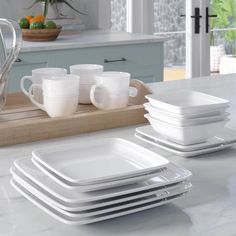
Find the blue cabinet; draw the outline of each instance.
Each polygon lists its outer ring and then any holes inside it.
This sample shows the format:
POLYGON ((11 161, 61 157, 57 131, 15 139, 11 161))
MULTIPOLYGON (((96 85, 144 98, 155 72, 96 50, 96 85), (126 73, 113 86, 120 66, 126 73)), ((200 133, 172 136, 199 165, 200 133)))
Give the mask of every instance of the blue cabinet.
POLYGON ((131 73, 132 78, 136 78, 146 82, 155 82, 163 80, 164 57, 163 54, 163 42, 156 42, 154 43, 131 44, 112 46, 92 47, 86 48, 70 49, 50 50, 38 52, 22 52, 19 56, 19 62, 16 62, 10 74, 9 91, 14 92, 20 91, 20 79, 25 75, 31 75, 31 70, 35 68, 44 67, 61 67, 69 69, 69 65, 87 63, 103 64, 106 71, 112 70, 113 71, 122 71, 131 73))

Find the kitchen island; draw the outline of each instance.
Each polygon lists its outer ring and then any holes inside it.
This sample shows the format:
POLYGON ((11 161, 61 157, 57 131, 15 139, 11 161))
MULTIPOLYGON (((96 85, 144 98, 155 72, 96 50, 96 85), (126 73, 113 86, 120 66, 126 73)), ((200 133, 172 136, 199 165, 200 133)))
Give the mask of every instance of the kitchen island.
POLYGON ((20 81, 23 76, 31 74, 32 69, 44 67, 62 67, 68 69, 70 65, 79 64, 103 64, 105 70, 120 71, 128 72, 132 74, 132 78, 136 78, 145 82, 157 82, 163 80, 164 60, 164 42, 166 38, 158 36, 138 34, 123 32, 115 32, 99 30, 87 30, 80 32, 73 32, 60 35, 56 41, 50 42, 29 42, 23 41, 21 50, 18 58, 11 71, 10 75, 9 86, 10 92, 16 92, 20 91, 20 81))
MULTIPOLYGON (((125 128, 115 129, 99 132, 52 140, 0 148, 0 235, 8 236, 29 236, 33 235, 48 236, 76 235, 89 236, 107 236, 116 235, 139 236, 154 236, 158 235, 167 236, 231 236, 236 235, 236 147, 228 150, 188 159, 176 156, 135 139, 134 134, 135 126, 125 128), (94 139, 106 138, 119 137, 127 139, 143 145, 162 155, 171 161, 181 165, 193 172, 192 182, 193 187, 190 193, 186 197, 171 204, 131 215, 90 225, 82 226, 68 226, 58 222, 40 210, 19 194, 10 186, 9 181, 11 177, 9 170, 14 160, 21 157, 30 156, 32 149, 64 144, 73 142, 86 143, 94 139)), ((229 111, 231 114, 231 120, 226 126, 236 130, 236 75, 228 75, 215 77, 160 83, 149 84, 156 93, 167 93, 171 95, 172 91, 187 89, 203 92, 230 100, 231 104, 229 111)))

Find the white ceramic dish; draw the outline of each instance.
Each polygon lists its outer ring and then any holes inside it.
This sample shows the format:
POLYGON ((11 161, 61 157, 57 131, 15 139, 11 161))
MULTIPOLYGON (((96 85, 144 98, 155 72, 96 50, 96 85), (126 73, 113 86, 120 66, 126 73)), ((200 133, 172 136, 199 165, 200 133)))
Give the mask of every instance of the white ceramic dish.
POLYGON ((141 194, 145 191, 154 190, 165 187, 167 185, 172 185, 183 182, 187 181, 191 176, 191 172, 187 170, 172 163, 168 164, 167 170, 148 180, 120 187, 108 189, 100 191, 84 193, 81 193, 78 188, 71 189, 69 190, 60 185, 55 182, 49 177, 42 172, 35 166, 31 163, 30 158, 25 158, 14 161, 14 165, 19 172, 33 183, 46 194, 50 196, 55 198, 55 200, 66 206, 77 208, 79 210, 92 209, 96 207, 101 207, 113 203, 121 203, 121 196, 125 197, 127 201, 131 197, 135 200, 134 195, 141 194))
POLYGON ((186 193, 179 194, 174 196, 148 203, 133 207, 128 208, 123 210, 116 211, 111 213, 105 214, 100 215, 96 217, 91 217, 85 218, 78 220, 76 220, 68 216, 66 216, 57 211, 51 207, 47 204, 41 201, 25 189, 23 188, 13 180, 11 180, 11 183, 14 188, 21 194, 30 201, 36 206, 48 214, 55 219, 56 219, 63 223, 71 225, 76 225, 89 224, 114 218, 115 218, 130 214, 146 210, 166 204, 167 204, 176 200, 184 196, 185 196, 186 193))
POLYGON ((165 167, 153 172, 151 172, 148 174, 141 175, 136 177, 132 177, 125 179, 108 182, 100 183, 102 184, 86 185, 79 185, 81 186, 75 185, 68 185, 68 182, 66 182, 59 176, 54 173, 49 169, 45 166, 44 166, 35 159, 32 156, 32 161, 37 168, 47 175, 53 180, 59 184, 66 189, 76 189, 79 191, 84 193, 89 192, 102 190, 117 187, 123 186, 135 183, 149 179, 154 177, 166 169, 165 167))
POLYGON ((152 127, 151 125, 146 125, 148 126, 144 126, 136 128, 135 132, 138 134, 143 135, 141 136, 146 137, 154 142, 156 142, 164 145, 170 148, 175 149, 179 151, 185 152, 202 150, 207 148, 218 147, 221 145, 231 144, 236 143, 236 131, 229 129, 225 127, 222 131, 222 132, 202 143, 184 146, 170 141, 166 139, 162 136, 157 133, 152 127))
POLYGON ((208 139, 215 136, 218 133, 222 132, 223 129, 226 122, 227 121, 213 122, 215 123, 204 124, 193 126, 186 126, 182 127, 180 126, 176 126, 153 118, 149 115, 147 114, 143 116, 148 119, 148 120, 155 131, 167 139, 182 145, 191 145, 204 142, 208 139))
POLYGON ((202 93, 193 91, 177 91, 179 92, 174 92, 162 94, 156 94, 146 95, 146 97, 149 101, 151 105, 157 108, 177 114, 190 114, 204 112, 219 109, 226 109, 229 104, 227 100, 202 93))
POLYGON ((229 115, 229 113, 225 113, 224 115, 220 115, 207 117, 203 117, 190 119, 180 119, 165 115, 161 113, 156 109, 152 107, 149 103, 145 103, 144 105, 146 110, 150 113, 149 114, 152 118, 178 126, 190 126, 203 124, 208 123, 212 123, 222 121, 226 119, 229 115))
POLYGON ((170 112, 167 111, 153 106, 149 103, 145 103, 144 106, 148 108, 155 109, 155 112, 157 112, 163 116, 172 117, 170 118, 181 120, 181 121, 183 120, 185 121, 191 119, 202 118, 216 116, 223 116, 225 115, 225 111, 229 106, 221 108, 213 109, 212 108, 209 112, 208 110, 200 112, 193 112, 189 114, 177 114, 170 112))
POLYGON ((116 204, 112 204, 107 206, 81 211, 73 208, 69 208, 62 205, 48 196, 43 193, 39 191, 35 188, 29 183, 15 173, 14 170, 11 170, 14 180, 20 185, 35 196, 42 201, 46 203, 56 210, 67 216, 74 218, 78 218, 89 217, 98 215, 115 211, 138 205, 140 204, 146 203, 153 200, 153 196, 155 196, 155 200, 165 198, 174 195, 189 191, 191 187, 191 183, 181 184, 168 188, 167 187, 161 190, 157 191, 153 191, 151 192, 147 191, 147 195, 133 200, 133 199, 116 204))
POLYGON ((44 166, 54 173, 70 185, 91 185, 114 181, 142 175, 159 169, 167 165, 169 161, 163 157, 147 149, 126 140, 117 138, 105 139, 88 143, 87 145, 80 145, 76 143, 72 145, 67 145, 60 147, 54 147, 36 150, 32 152, 33 157, 44 166))
MULTIPOLYGON (((187 189, 191 187, 191 185, 188 180, 171 184, 168 184, 165 186, 154 188, 150 185, 150 189, 129 194, 122 195, 114 198, 108 198, 104 200, 74 204, 65 203, 48 192, 41 188, 32 181, 26 177, 15 168, 13 167, 11 170, 12 175, 15 180, 33 194, 38 197, 42 200, 47 202, 48 204, 53 205, 63 210, 73 212, 93 210, 106 207, 110 208, 114 205, 120 204, 122 203, 136 200, 156 194, 156 195, 161 197, 167 195, 171 191, 183 189, 187 189)), ((70 194, 70 192, 67 193, 70 194)), ((81 199, 76 199, 79 200, 81 199)))
POLYGON ((177 150, 159 142, 153 140, 145 136, 143 136, 140 134, 136 133, 135 136, 136 137, 141 140, 152 145, 162 149, 179 156, 184 157, 193 157, 207 154, 220 151, 234 147, 236 144, 236 142, 227 144, 220 145, 212 147, 199 150, 195 151, 188 151, 186 152, 177 150))

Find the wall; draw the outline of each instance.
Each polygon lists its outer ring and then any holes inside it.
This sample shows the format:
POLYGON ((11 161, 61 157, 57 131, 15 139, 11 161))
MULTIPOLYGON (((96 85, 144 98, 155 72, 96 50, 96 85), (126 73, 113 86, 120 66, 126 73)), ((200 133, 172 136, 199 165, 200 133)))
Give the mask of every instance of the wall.
MULTIPOLYGON (((38 5, 31 9, 25 9, 33 3, 33 0, 0 0, 0 17, 4 18, 8 18, 16 20, 25 15, 28 15, 35 14, 42 11, 41 7, 38 5)), ((88 14, 87 16, 83 16, 76 13, 72 10, 65 6, 63 10, 64 14, 69 16, 78 18, 78 17, 85 23, 86 27, 86 28, 93 29, 98 27, 98 8, 99 0, 74 0, 74 6, 85 12, 89 13, 88 14)))

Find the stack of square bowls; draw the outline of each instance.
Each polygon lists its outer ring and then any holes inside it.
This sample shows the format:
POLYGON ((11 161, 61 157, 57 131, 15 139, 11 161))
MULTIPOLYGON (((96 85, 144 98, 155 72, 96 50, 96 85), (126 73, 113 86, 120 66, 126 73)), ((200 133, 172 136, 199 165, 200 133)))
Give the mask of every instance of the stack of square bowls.
POLYGON ((182 91, 178 92, 165 94, 154 94, 145 96, 150 102, 144 104, 145 108, 148 112, 145 116, 149 121, 154 130, 163 137, 175 143, 182 145, 190 145, 205 142, 210 138, 221 132, 228 120, 229 114, 225 112, 229 105, 229 101, 203 93, 192 91, 182 91))

